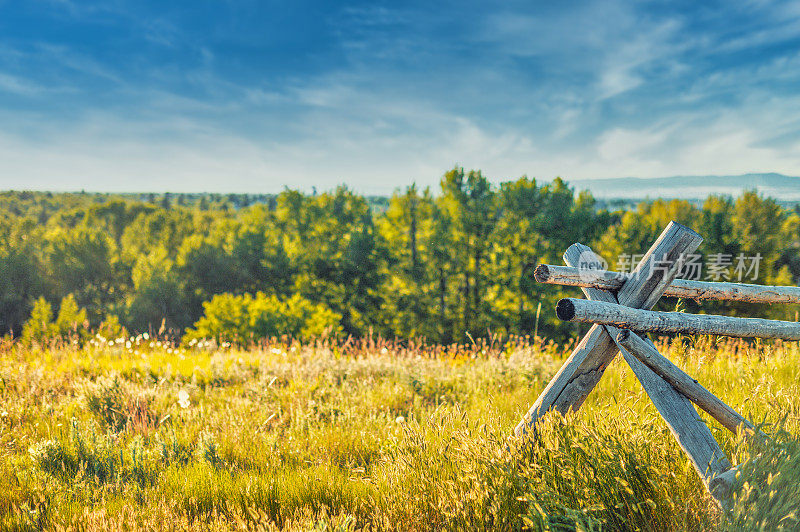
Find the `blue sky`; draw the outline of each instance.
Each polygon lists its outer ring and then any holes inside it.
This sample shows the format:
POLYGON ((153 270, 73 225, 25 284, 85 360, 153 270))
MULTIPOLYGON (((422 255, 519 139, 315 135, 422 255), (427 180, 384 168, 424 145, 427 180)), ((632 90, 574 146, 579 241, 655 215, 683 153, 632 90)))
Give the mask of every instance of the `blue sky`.
POLYGON ((481 169, 495 182, 526 175, 547 181, 558 175, 570 179, 777 172, 800 176, 800 3, 744 2, 451 2, 197 1, 187 2, 40 0, 0 0, 0 187, 61 190, 275 192, 285 187, 329 189, 343 182, 362 193, 386 193, 411 183, 435 186, 443 173, 455 165, 481 169))

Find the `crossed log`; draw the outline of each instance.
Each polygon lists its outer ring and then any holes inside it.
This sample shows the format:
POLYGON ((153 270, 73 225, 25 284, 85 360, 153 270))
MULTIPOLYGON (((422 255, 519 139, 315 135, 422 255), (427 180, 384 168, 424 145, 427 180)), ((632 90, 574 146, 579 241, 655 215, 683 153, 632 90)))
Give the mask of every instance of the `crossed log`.
MULTIPOLYGON (((731 431, 745 430, 761 439, 766 437, 744 418, 660 354, 652 342, 630 331, 643 323, 658 323, 661 317, 649 311, 664 293, 706 299, 730 299, 744 301, 797 302, 800 298, 800 289, 792 287, 767 287, 722 283, 707 283, 679 280, 673 282, 683 266, 685 257, 695 251, 703 238, 691 229, 672 221, 629 275, 602 271, 602 260, 583 244, 574 244, 564 253, 564 260, 569 268, 548 266, 536 268, 536 278, 548 282, 580 286, 588 300, 561 300, 559 309, 572 318, 579 314, 593 325, 514 430, 519 437, 535 430, 537 421, 551 409, 564 413, 577 410, 600 379, 606 368, 619 351, 631 368, 701 478, 707 490, 721 506, 725 506, 735 475, 735 470, 692 404, 692 400, 731 431), (639 318, 632 327, 632 315, 639 318)), ((752 331, 754 325, 765 327, 783 327, 786 322, 756 320, 745 323, 711 319, 711 325, 723 328, 711 333, 728 334, 732 331, 752 331)), ((709 323, 703 323, 686 331, 704 332, 709 323)), ((797 324, 787 324, 788 328, 800 335, 797 324)), ((786 337, 791 331, 784 331, 771 337, 786 337)), ((651 330, 664 331, 664 327, 654 326, 651 330)), ((708 322, 708 317, 694 316, 708 322)))

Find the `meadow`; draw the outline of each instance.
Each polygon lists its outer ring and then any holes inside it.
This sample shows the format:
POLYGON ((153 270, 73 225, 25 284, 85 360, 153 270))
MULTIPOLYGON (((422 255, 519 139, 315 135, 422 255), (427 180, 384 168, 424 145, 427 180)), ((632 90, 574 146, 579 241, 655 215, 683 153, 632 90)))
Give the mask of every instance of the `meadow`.
POLYGON ((680 337, 660 346, 665 354, 774 438, 768 446, 756 450, 709 419, 712 431, 733 462, 744 464, 730 512, 720 512, 627 366, 618 356, 579 412, 569 416, 547 415, 536 440, 521 441, 510 437, 513 428, 570 351, 571 346, 518 336, 502 342, 490 339, 462 347, 403 344, 374 339, 340 342, 265 341, 247 348, 198 341, 184 347, 144 335, 108 340, 98 336, 81 346, 64 342, 32 347, 7 340, 0 347, 0 528, 7 530, 225 530, 230 529, 379 530, 796 530, 800 529, 800 354, 797 343, 774 344, 680 337))

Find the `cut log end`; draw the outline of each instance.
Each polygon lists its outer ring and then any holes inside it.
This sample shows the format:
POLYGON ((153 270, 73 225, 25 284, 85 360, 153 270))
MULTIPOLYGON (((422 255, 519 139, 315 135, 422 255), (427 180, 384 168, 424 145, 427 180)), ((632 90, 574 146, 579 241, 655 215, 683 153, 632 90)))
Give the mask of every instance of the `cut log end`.
POLYGON ((574 318, 575 314, 575 306, 573 302, 568 298, 564 298, 559 300, 556 307, 556 311, 557 317, 563 321, 570 321, 574 318))
POLYGON ((535 267, 534 273, 534 277, 537 282, 544 283, 550 278, 550 273, 548 265, 544 264, 540 264, 535 267))
POLYGON ((724 507, 730 500, 740 467, 739 465, 726 471, 712 478, 708 485, 708 490, 717 501, 724 507))
POLYGON ((679 228, 682 232, 687 234, 691 238, 701 243, 703 241, 703 237, 698 233, 692 229, 680 223, 673 220, 668 224, 667 231, 671 227, 679 228))

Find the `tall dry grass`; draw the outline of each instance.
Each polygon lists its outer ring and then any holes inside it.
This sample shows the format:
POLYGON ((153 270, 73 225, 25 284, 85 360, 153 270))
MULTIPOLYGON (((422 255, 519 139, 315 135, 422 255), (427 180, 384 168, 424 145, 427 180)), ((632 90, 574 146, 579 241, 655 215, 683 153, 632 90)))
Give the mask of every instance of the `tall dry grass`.
POLYGON ((377 338, 301 344, 283 338, 245 349, 201 343, 188 350, 165 341, 136 336, 112 342, 97 338, 82 347, 72 344, 30 348, 7 342, 0 347, 0 527, 7 530, 71 529, 78 530, 354 529, 631 530, 795 530, 800 528, 800 352, 796 344, 769 344, 678 338, 661 348, 678 364, 775 438, 754 462, 755 451, 710 420, 713 432, 734 463, 744 463, 731 512, 721 513, 705 493, 702 484, 624 362, 617 359, 579 412, 567 418, 547 416, 536 441, 524 446, 507 435, 570 351, 566 348, 525 338, 481 340, 470 346, 432 346, 385 341, 377 338))

